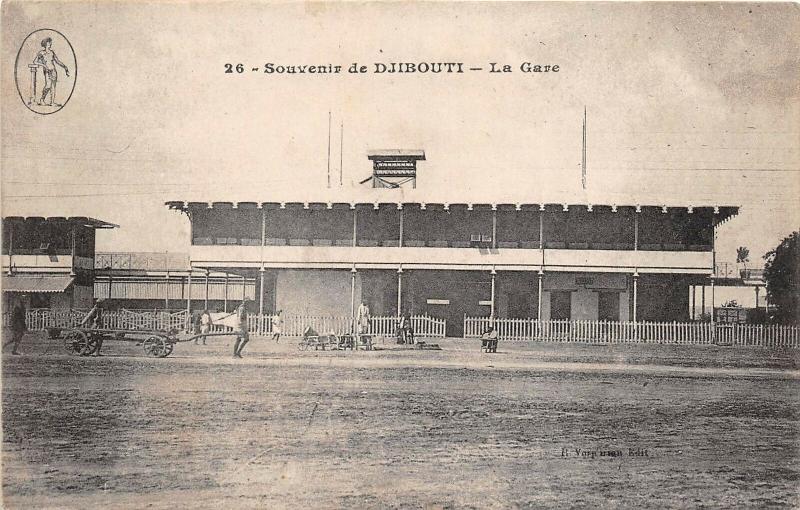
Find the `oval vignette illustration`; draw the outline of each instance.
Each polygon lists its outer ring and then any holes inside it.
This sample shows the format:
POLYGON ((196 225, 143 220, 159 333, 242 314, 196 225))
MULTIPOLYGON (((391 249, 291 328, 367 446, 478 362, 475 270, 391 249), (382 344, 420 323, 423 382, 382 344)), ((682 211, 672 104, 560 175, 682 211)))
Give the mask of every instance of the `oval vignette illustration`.
POLYGON ((28 109, 37 114, 46 115, 58 112, 68 103, 73 93, 77 79, 77 61, 73 47, 67 38, 58 31, 50 29, 39 29, 30 33, 23 41, 18 50, 15 65, 15 82, 22 102, 28 109))

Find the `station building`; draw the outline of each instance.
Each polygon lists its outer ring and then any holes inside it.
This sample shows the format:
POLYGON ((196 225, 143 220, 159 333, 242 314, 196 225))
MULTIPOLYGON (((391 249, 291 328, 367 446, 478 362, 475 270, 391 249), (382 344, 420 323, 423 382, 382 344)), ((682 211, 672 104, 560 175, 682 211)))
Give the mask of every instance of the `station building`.
POLYGON ((689 321, 689 286, 708 284, 713 273, 715 227, 738 214, 738 207, 713 205, 667 205, 556 203, 545 201, 490 201, 435 198, 414 189, 369 189, 347 193, 330 189, 316 197, 283 197, 253 201, 169 201, 166 206, 186 214, 191 225, 190 268, 236 274, 255 281, 254 308, 266 313, 279 309, 292 314, 349 316, 360 301, 368 304, 373 315, 424 314, 447 319, 447 336, 462 336, 463 316, 620 321, 689 321))
POLYGON ((92 306, 95 259, 95 239, 97 229, 117 228, 114 224, 88 217, 32 217, 10 216, 3 218, 2 259, 2 284, 4 312, 10 310, 18 300, 22 300, 27 308, 50 308, 55 309, 88 308, 92 306))

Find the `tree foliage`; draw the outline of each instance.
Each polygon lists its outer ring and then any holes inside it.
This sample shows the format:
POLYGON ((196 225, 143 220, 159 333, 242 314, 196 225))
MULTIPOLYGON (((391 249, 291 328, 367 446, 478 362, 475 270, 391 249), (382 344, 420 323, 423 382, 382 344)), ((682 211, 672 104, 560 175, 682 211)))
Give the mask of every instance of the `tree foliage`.
POLYGON ((736 249, 737 257, 736 263, 740 263, 745 264, 749 261, 749 257, 750 253, 748 247, 741 246, 736 249))
POLYGON ((764 273, 767 287, 767 293, 770 304, 774 306, 773 321, 786 324, 791 323, 796 324, 800 322, 800 248, 798 244, 800 237, 800 231, 796 231, 787 237, 774 249, 767 253, 764 257, 766 261, 764 273))

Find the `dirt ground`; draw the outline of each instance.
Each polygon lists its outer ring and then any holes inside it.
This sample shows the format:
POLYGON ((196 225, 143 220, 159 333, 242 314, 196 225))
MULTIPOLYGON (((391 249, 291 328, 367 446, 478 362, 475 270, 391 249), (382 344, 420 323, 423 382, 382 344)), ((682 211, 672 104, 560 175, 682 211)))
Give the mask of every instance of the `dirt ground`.
POLYGON ((443 351, 299 352, 292 338, 277 345, 259 337, 249 344, 243 360, 231 359, 229 340, 218 339, 206 346, 179 344, 171 358, 147 359, 135 345, 108 341, 100 358, 67 357, 56 342, 29 335, 20 356, 3 356, 3 495, 5 508, 524 508, 563 507, 686 508, 800 507, 800 373, 797 353, 758 349, 676 346, 606 346, 501 343, 497 355, 481 354, 476 341, 442 340, 443 351))

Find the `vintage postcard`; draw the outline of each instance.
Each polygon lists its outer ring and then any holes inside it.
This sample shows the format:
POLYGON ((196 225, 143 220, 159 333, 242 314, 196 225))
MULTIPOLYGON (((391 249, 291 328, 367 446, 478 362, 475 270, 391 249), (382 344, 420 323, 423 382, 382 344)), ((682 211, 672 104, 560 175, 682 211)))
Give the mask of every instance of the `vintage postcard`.
POLYGON ((800 504, 800 208, 800 9, 793 3, 23 1, 2 3, 0 205, 2 212, 2 507, 7 508, 797 508, 800 504))

